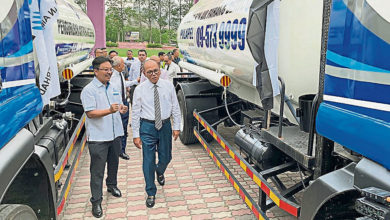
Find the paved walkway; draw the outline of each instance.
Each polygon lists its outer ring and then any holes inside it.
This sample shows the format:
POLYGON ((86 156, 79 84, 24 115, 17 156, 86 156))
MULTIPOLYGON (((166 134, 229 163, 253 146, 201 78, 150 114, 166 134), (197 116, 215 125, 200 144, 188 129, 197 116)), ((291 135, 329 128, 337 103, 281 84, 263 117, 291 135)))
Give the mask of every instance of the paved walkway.
MULTIPOLYGON (((128 162, 120 159, 118 175, 118 186, 122 192, 122 198, 117 198, 107 193, 105 185, 103 191, 103 200, 102 205, 105 215, 100 219, 246 219, 256 219, 250 210, 240 198, 230 183, 222 174, 204 149, 200 144, 185 146, 178 140, 173 145, 173 158, 166 172, 166 185, 162 187, 156 182, 158 190, 156 197, 156 206, 150 209, 145 206, 145 199, 144 180, 142 170, 142 153, 129 140, 127 150, 131 158, 128 162)), ((87 148, 82 156, 69 197, 60 219, 93 219, 91 212, 89 181, 89 168, 90 158, 87 148)), ((220 148, 214 148, 221 153, 221 157, 238 179, 252 196, 257 201, 258 188, 253 182, 231 158, 220 148)), ((266 213, 270 219, 292 219, 284 212, 276 207, 266 213)), ((232 136, 233 130, 226 129, 225 131, 232 136)))
MULTIPOLYGON (((158 190, 156 197, 156 204, 154 208, 148 209, 145 205, 145 201, 146 195, 144 189, 144 182, 142 170, 142 157, 141 150, 136 149, 133 144, 129 144, 127 150, 131 157, 130 161, 120 160, 120 165, 118 175, 118 186, 122 192, 122 198, 116 198, 106 192, 106 187, 104 190, 102 206, 104 211, 103 219, 216 219, 220 218, 231 219, 254 219, 254 216, 237 194, 229 183, 214 164, 200 145, 185 146, 179 141, 175 141, 173 148, 173 159, 166 172, 166 185, 162 187, 156 182, 158 190)), ((92 218, 91 210, 89 184, 89 166, 90 160, 88 151, 85 151, 81 159, 79 169, 76 173, 75 179, 64 213, 63 219, 85 219, 92 218)))

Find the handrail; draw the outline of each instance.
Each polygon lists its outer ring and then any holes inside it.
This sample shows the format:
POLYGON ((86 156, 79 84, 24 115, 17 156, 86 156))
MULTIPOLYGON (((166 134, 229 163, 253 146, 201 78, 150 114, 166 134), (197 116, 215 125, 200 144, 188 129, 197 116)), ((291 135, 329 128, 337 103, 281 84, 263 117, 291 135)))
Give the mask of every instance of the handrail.
POLYGON ((278 127, 279 125, 278 137, 281 138, 282 138, 283 119, 284 111, 285 93, 285 84, 283 80, 279 75, 278 77, 279 82, 280 80, 281 86, 280 92, 281 97, 280 104, 279 123, 278 127))

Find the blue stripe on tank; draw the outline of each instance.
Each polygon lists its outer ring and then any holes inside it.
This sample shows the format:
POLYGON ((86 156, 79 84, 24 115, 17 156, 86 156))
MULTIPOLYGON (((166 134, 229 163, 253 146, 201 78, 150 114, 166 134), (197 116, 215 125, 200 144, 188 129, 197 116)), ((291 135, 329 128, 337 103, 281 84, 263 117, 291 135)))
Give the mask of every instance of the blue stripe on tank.
POLYGON ((375 102, 379 103, 390 104, 390 85, 385 85, 373 83, 357 81, 349 79, 345 79, 332 76, 325 74, 325 83, 324 94, 329 95, 342 97, 359 100, 375 102))
POLYGON ((33 50, 33 41, 31 40, 30 42, 20 48, 20 50, 13 54, 9 56, 7 56, 8 58, 19 57, 23 56, 32 52, 33 50))
POLYGON ((20 80, 33 79, 35 78, 34 63, 33 61, 20 65, 9 67, 4 67, 0 68, 0 74, 3 81, 3 82, 7 82, 20 80))
POLYGON ((366 28, 347 7, 342 0, 333 0, 333 8, 331 12, 331 20, 329 29, 328 50, 339 56, 329 56, 330 60, 340 65, 344 65, 347 63, 351 64, 350 61, 337 58, 344 57, 353 60, 361 64, 363 64, 388 71, 390 70, 390 63, 388 59, 388 51, 390 51, 390 45, 385 41, 366 28))
MULTIPOLYGON (((9 32, 8 32, 0 42, 2 50, 2 56, 4 57, 11 56, 21 50, 21 48, 30 43, 32 39, 31 25, 30 16, 30 11, 28 1, 26 0, 23 5, 19 10, 16 22, 9 32)), ((18 55, 23 55, 22 53, 18 55)))
POLYGON ((354 69, 352 70, 370 71, 375 72, 390 73, 390 69, 388 70, 383 69, 368 65, 357 61, 347 57, 342 56, 333 52, 329 50, 327 52, 327 58, 328 60, 337 64, 346 67, 344 68, 354 69))

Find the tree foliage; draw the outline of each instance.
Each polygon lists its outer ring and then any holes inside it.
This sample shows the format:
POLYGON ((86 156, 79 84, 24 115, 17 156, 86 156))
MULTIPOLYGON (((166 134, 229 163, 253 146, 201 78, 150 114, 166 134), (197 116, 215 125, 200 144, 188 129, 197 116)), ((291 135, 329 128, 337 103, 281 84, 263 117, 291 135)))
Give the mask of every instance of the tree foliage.
MULTIPOLYGON (((106 6, 106 35, 107 41, 117 42, 125 40, 124 36, 125 32, 136 31, 140 33, 140 41, 147 41, 150 43, 157 43, 164 44, 176 42, 176 32, 181 20, 193 5, 193 0, 105 0, 106 6)), ((85 10, 86 0, 74 0, 78 4, 85 10)))

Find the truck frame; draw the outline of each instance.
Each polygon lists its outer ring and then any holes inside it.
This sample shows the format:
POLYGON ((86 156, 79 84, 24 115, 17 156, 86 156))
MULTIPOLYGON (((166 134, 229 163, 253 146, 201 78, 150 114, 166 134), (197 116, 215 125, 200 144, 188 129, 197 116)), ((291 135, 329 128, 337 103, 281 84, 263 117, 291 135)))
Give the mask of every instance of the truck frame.
MULTIPOLYGON (((179 65, 193 71, 182 73, 174 79, 183 121, 181 140, 186 145, 198 140, 258 219, 267 219, 266 211, 275 206, 300 219, 390 219, 390 203, 389 165, 382 156, 388 154, 388 143, 383 145, 389 126, 388 107, 381 109, 385 112, 372 111, 358 108, 359 104, 343 104, 333 99, 331 87, 342 89, 348 85, 353 92, 363 88, 350 84, 363 79, 350 78, 349 84, 338 84, 329 79, 334 66, 341 66, 336 61, 334 51, 347 57, 348 52, 356 49, 361 54, 372 45, 370 39, 361 36, 361 32, 351 30, 361 29, 364 34, 378 33, 371 28, 367 31, 367 21, 388 23, 389 21, 378 15, 366 1, 359 2, 338 0, 324 0, 318 89, 316 94, 301 94, 298 110, 293 108, 285 90, 289 85, 279 76, 280 93, 274 101, 279 111, 273 112, 267 108, 249 101, 242 94, 228 91, 229 84, 234 82, 234 78, 230 79, 229 74, 224 75, 218 65, 202 64, 198 57, 190 56, 186 50, 181 50, 187 60, 179 65), (259 200, 255 201, 243 187, 224 163, 210 142, 215 140, 259 187, 259 200), (227 142, 216 130, 221 122, 226 126, 238 125, 239 129, 234 138, 235 144, 227 142), (289 187, 277 176, 288 172, 299 172, 301 179, 294 185, 289 187), (353 17, 358 15, 357 10, 364 10, 373 17, 358 18, 367 20, 363 25, 353 17), (285 117, 285 109, 289 109, 298 123, 292 123, 285 117), (360 37, 359 48, 349 40, 352 33, 360 37), (302 196, 299 203, 295 195, 300 192, 302 196), (376 152, 370 150, 370 146, 376 146, 376 152), (341 46, 335 41, 342 41, 341 46)), ((369 56, 384 56, 390 47, 385 34, 375 38, 384 48, 377 50, 373 48, 369 56)), ((366 88, 380 88, 384 91, 390 91, 387 83, 372 79, 366 88)), ((254 14, 264 9, 273 1, 252 1, 257 3, 264 2, 263 6, 252 10, 254 14)), ((179 30, 178 37, 184 41, 198 37, 190 37, 179 30)), ((383 72, 389 73, 389 65, 383 65, 378 62, 383 72)), ((376 102, 387 103, 387 99, 379 94, 376 102)), ((187 34, 191 23, 187 19, 184 25, 187 34)), ((354 70, 355 66, 345 64, 344 69, 354 70)), ((379 71, 375 68, 366 71, 379 71)), ((352 58, 358 60, 360 55, 352 58)), ((359 99, 352 94, 351 98, 359 99)), ((366 105, 365 108, 376 108, 366 105)), ((371 94, 378 94, 371 90, 371 94)))

